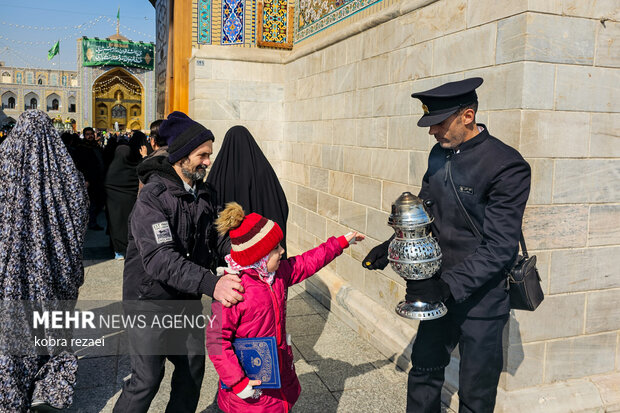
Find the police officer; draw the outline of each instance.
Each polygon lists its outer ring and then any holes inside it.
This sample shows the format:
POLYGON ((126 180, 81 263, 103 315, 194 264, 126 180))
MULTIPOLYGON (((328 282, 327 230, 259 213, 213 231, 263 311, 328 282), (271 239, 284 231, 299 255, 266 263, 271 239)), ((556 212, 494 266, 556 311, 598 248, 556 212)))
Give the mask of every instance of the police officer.
MULTIPOLYGON (((493 412, 499 378, 503 364, 502 335, 510 311, 506 273, 517 257, 523 215, 530 188, 530 167, 517 151, 489 134, 485 125, 476 123, 477 97, 475 90, 484 81, 480 78, 472 78, 448 83, 411 96, 421 100, 424 114, 417 123, 419 127, 429 127, 429 133, 438 140, 430 153, 419 196, 425 203, 434 219, 431 228, 440 245, 443 256, 442 268, 438 275, 428 280, 407 282, 407 300, 429 302, 445 301, 449 311, 444 317, 421 322, 412 350, 412 368, 409 373, 407 404, 407 413, 439 412, 445 367, 449 364, 451 352, 458 343, 460 356, 459 375, 459 412, 493 412)), ((362 264, 369 269, 383 269, 387 264, 388 240, 370 251, 362 264)))

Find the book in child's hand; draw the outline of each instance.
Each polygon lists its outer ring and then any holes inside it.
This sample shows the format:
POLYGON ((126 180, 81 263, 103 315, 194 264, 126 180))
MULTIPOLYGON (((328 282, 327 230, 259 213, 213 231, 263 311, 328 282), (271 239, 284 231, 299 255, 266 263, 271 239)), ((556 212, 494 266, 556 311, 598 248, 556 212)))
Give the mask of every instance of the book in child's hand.
MULTIPOLYGON (((261 380, 262 384, 253 388, 281 388, 279 365, 276 337, 272 337, 246 338, 238 338, 232 343, 234 348, 235 353, 247 377, 251 380, 261 380)), ((230 388, 220 381, 223 389, 228 389, 230 388)))

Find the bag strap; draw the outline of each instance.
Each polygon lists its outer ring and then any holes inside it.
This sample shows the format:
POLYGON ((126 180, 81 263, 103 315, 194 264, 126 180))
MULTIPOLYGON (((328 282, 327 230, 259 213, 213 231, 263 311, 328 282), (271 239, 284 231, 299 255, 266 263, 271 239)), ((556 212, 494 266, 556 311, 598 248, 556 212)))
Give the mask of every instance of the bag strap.
MULTIPOLYGON (((480 232, 474 223, 472 219, 466 210, 459 196, 452 178, 451 167, 451 154, 446 163, 446 176, 450 181, 451 186, 453 190, 459 209, 464 217, 466 222, 480 243, 483 239, 483 238, 480 232)), ((527 259, 529 257, 526 246, 522 229, 520 232, 520 244, 523 255, 523 257, 527 259)))
POLYGON ((520 236, 520 244, 522 252, 522 254, 525 259, 529 258, 529 257, 525 243, 524 236, 522 231, 521 229, 520 236))

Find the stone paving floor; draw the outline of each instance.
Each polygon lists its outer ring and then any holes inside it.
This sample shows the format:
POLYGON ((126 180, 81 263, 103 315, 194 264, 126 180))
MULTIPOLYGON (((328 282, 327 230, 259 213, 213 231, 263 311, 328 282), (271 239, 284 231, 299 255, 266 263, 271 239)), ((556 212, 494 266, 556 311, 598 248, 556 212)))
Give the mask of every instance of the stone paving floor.
MULTIPOLYGON (((289 291, 287 326, 292 337, 296 368, 302 387, 302 392, 293 412, 405 412, 407 374, 390 362, 379 352, 308 294, 301 283, 289 291)), ((100 412, 111 412, 125 379, 130 375, 129 356, 98 356, 85 351, 80 355, 78 379, 74 404, 68 411, 89 413, 100 412)), ((103 231, 95 232, 89 231, 85 248, 85 282, 80 291, 80 300, 121 300, 123 261, 115 261, 108 247, 108 240, 103 231)), ((214 399, 218 377, 212 364, 207 360, 198 412, 218 412, 214 399)), ((149 411, 155 413, 164 412, 169 396, 171 375, 174 367, 167 362, 165 377, 149 411)))

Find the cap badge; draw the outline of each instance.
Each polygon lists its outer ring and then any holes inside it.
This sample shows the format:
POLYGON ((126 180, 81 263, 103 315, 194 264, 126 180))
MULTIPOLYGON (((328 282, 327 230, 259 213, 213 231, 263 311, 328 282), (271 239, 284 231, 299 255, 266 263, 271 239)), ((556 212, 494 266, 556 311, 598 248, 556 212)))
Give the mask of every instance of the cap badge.
POLYGON ((425 115, 429 114, 429 110, 427 106, 428 105, 422 104, 422 108, 425 115))

